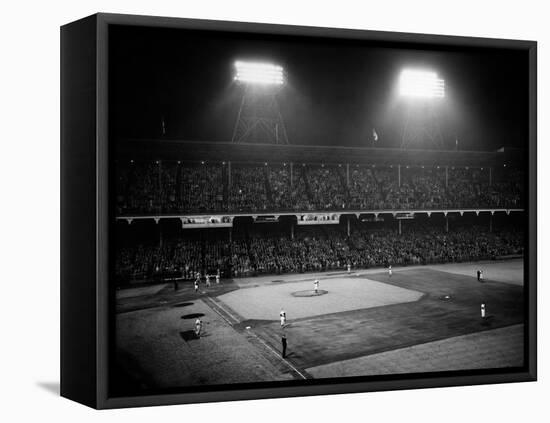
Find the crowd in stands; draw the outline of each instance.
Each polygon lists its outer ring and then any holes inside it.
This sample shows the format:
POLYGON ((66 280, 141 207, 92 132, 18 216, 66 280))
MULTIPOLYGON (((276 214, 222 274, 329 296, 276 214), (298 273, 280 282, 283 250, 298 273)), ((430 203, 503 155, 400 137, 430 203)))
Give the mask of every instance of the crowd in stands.
POLYGON ((118 215, 219 212, 310 211, 367 210, 389 210, 455 208, 521 208, 523 203, 523 173, 517 170, 509 169, 498 178, 489 179, 489 169, 471 168, 450 168, 446 171, 444 167, 425 167, 393 166, 351 166, 348 175, 342 166, 294 165, 293 169, 288 165, 250 165, 235 164, 231 167, 220 163, 155 162, 129 162, 117 164, 116 204, 118 215))
POLYGON ((229 193, 229 211, 236 212, 265 211, 268 207, 266 171, 264 167, 239 167, 235 166, 232 170, 231 177, 231 183, 229 193))
POLYGON ((224 190, 226 186, 224 168, 220 165, 198 164, 185 164, 170 162, 145 162, 133 161, 123 165, 117 166, 117 194, 116 192, 118 214, 149 214, 172 213, 183 211, 201 212, 226 210, 224 190))
POLYGON ((117 205, 120 213, 139 211, 145 213, 154 213, 160 202, 160 175, 158 166, 153 162, 143 162, 135 163, 131 162, 129 166, 121 168, 117 175, 116 183, 117 197, 117 205))
POLYGON ((523 239, 517 231, 507 230, 501 230, 497 232, 488 232, 486 228, 475 226, 461 228, 447 233, 433 228, 423 228, 419 230, 406 231, 400 235, 395 231, 375 231, 368 234, 360 231, 350 236, 352 266, 367 267, 383 264, 395 264, 399 265, 460 262, 493 259, 498 256, 519 255, 523 253, 523 239))
MULTIPOLYGON (((179 240, 172 242, 167 242, 162 245, 140 244, 133 248, 121 248, 117 250, 116 265, 116 271, 117 279, 124 281, 131 280, 156 280, 174 277, 178 277, 190 280, 196 272, 202 269, 204 261, 212 263, 211 256, 203 254, 201 243, 193 240, 179 240)), ((222 259, 220 265, 228 263, 222 259)), ((219 258, 225 257, 220 253, 219 258)))
POLYGON ((409 169, 405 167, 402 173, 402 178, 400 187, 394 180, 386 195, 385 203, 389 208, 396 209, 410 209, 419 208, 424 209, 447 208, 447 200, 452 191, 451 189, 446 190, 445 183, 445 171, 437 168, 433 169, 413 168, 409 169))
POLYGON ((311 203, 314 210, 335 210, 346 208, 347 192, 346 183, 342 174, 339 172, 340 168, 336 167, 323 167, 310 167, 305 174, 310 193, 311 203))
POLYGON ((412 225, 399 234, 395 228, 386 227, 375 229, 358 224, 353 229, 350 236, 338 225, 317 225, 300 229, 293 238, 287 233, 277 232, 247 232, 232 240, 213 237, 208 239, 166 240, 161 245, 145 244, 119 249, 116 259, 116 273, 119 283, 137 280, 151 280, 173 277, 192 279, 196 272, 213 275, 219 271, 223 277, 239 277, 265 273, 274 274, 346 269, 349 264, 353 269, 381 266, 473 261, 491 259, 502 256, 523 254, 523 233, 512 226, 489 231, 485 226, 463 226, 447 232, 442 228, 418 225, 412 225))
MULTIPOLYGON (((268 171, 268 186, 270 187, 271 197, 273 209, 280 210, 291 209, 293 206, 293 201, 290 188, 291 184, 290 182, 291 176, 290 167, 285 165, 281 166, 269 166, 268 171)), ((303 199, 294 197, 295 204, 305 202, 305 190, 303 199)))
POLYGON ((382 209, 384 204, 381 188, 375 175, 375 170, 370 168, 358 167, 353 167, 350 171, 349 198, 349 205, 351 209, 363 210, 366 209, 382 209))

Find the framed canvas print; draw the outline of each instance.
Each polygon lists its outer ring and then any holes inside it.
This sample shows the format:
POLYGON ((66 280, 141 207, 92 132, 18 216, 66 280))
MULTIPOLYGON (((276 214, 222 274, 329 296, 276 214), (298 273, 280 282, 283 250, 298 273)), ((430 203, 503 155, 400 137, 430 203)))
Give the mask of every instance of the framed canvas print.
POLYGON ((62 230, 61 325, 61 395, 95 408, 108 408, 536 380, 536 42, 255 24, 122 15, 96 14, 61 28, 61 208, 62 230))

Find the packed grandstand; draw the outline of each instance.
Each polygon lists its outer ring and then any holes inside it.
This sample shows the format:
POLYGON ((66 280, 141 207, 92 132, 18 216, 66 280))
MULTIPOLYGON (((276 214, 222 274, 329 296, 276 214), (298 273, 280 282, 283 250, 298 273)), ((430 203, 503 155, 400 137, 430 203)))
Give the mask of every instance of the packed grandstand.
POLYGON ((117 155, 114 207, 117 220, 116 279, 119 284, 172 279, 194 279, 197 272, 203 275, 220 273, 224 278, 266 274, 355 269, 372 267, 484 260, 523 254, 524 174, 516 164, 521 158, 514 153, 431 152, 372 149, 237 145, 199 143, 176 150, 178 143, 160 142, 147 145, 140 155, 139 143, 127 143, 117 155), (194 223, 202 218, 206 225, 183 225, 184 221, 194 223))
MULTIPOLYGON (((486 260, 507 256, 524 254, 522 232, 506 225, 489 232, 487 227, 477 226, 459 227, 447 232, 442 228, 431 228, 427 226, 404 231, 400 234, 389 228, 372 228, 365 224, 357 224, 349 238, 343 228, 316 226, 297 231, 293 240, 289 234, 282 231, 265 234, 265 226, 260 230, 250 230, 229 240, 226 232, 202 237, 197 233, 158 242, 144 241, 136 246, 121 248, 117 257, 117 279, 121 282, 156 280, 171 278, 194 279, 196 272, 213 275, 219 271, 223 277, 251 276, 261 274, 277 274, 312 271, 346 270, 349 263, 352 269, 391 265, 405 265, 486 260)), ((207 229, 198 231, 217 231, 207 229)))
POLYGON ((234 213, 290 211, 395 210, 478 208, 522 208, 523 176, 521 171, 513 169, 492 178, 492 168, 395 165, 342 165, 271 163, 254 164, 238 163, 229 168, 227 163, 160 161, 136 161, 130 160, 117 163, 117 211, 119 215, 229 212, 234 213))

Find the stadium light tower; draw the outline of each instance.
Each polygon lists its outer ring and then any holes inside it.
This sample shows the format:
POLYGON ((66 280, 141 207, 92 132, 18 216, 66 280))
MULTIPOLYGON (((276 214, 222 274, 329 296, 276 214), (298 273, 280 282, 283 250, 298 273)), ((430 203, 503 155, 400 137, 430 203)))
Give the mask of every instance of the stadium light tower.
POLYGON ((437 148, 443 148, 444 145, 439 122, 438 109, 440 102, 445 96, 445 81, 439 78, 436 72, 431 71, 411 69, 404 69, 401 73, 399 79, 399 96, 403 98, 406 102, 406 115, 401 145, 401 149, 411 146, 425 145, 427 142, 437 148))
POLYGON ((248 142, 282 144, 288 144, 286 129, 278 104, 276 96, 285 83, 284 69, 277 64, 242 61, 236 61, 234 80, 243 87, 243 95, 232 137, 232 143, 244 143, 248 142))

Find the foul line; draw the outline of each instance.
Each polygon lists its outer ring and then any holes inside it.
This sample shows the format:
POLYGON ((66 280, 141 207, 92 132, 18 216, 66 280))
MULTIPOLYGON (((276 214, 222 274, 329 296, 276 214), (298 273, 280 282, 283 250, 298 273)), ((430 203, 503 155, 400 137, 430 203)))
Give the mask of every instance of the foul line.
POLYGON ((303 374, 300 371, 284 358, 280 357, 279 353, 276 351, 268 344, 252 331, 247 332, 252 335, 257 339, 271 351, 277 358, 283 362, 301 377, 305 380, 308 378, 303 374))
POLYGON ((218 307, 230 316, 236 323, 240 323, 240 320, 238 319, 230 312, 224 307, 222 306, 220 302, 215 301, 209 297, 208 297, 210 301, 216 305, 216 307, 218 307))
POLYGON ((222 319, 226 321, 229 326, 233 326, 233 323, 217 309, 218 307, 216 303, 208 297, 208 301, 204 301, 206 299, 203 299, 203 300, 207 306, 209 306, 209 308, 218 314, 222 319))
POLYGON ((209 307, 214 311, 221 317, 226 321, 229 326, 233 326, 233 322, 232 324, 221 312, 216 309, 212 307, 209 307))

